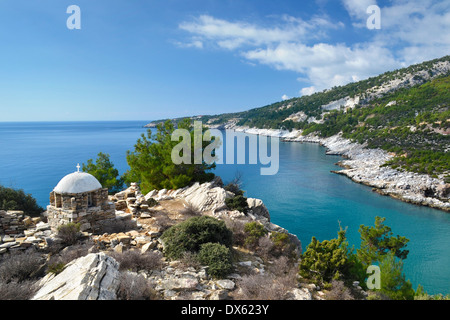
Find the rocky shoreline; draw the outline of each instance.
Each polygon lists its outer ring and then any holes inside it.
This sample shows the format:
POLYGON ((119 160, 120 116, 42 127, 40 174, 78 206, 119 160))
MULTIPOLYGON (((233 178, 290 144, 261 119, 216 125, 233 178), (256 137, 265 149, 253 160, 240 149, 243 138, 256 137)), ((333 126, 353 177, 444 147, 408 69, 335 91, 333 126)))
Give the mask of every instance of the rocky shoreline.
POLYGON ((382 166, 394 156, 381 149, 372 149, 344 138, 339 134, 326 138, 322 138, 316 135, 311 134, 306 136, 302 136, 300 131, 293 130, 291 132, 283 130, 267 129, 260 129, 240 127, 236 127, 232 130, 245 133, 278 137, 284 141, 289 142, 317 143, 327 148, 326 154, 343 156, 341 157, 345 158, 337 163, 343 169, 331 171, 334 173, 346 176, 355 182, 372 187, 374 191, 382 195, 386 195, 413 204, 431 207, 445 211, 450 213, 450 184, 446 184, 443 180, 431 177, 428 175, 396 170, 388 166, 382 166))

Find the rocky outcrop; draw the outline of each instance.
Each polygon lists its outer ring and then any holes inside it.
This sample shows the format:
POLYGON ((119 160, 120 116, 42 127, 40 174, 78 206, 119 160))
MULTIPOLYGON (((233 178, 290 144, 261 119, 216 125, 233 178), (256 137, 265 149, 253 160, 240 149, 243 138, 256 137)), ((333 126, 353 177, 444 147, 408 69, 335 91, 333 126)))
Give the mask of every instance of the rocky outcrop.
POLYGON ((174 197, 183 198, 185 199, 185 201, 201 212, 208 212, 215 213, 219 211, 224 210, 227 208, 225 200, 233 196, 233 194, 223 189, 217 181, 200 184, 198 182, 188 188, 184 188, 180 190, 176 190, 172 193, 174 197))
POLYGON ((249 198, 247 198, 247 203, 251 214, 252 214, 256 216, 266 218, 270 223, 270 215, 268 210, 261 199, 249 198))
POLYGON ((143 212, 148 212, 149 206, 147 199, 143 196, 137 183, 131 183, 128 188, 111 196, 109 196, 109 200, 115 202, 116 211, 121 211, 129 213, 138 216, 143 212))
POLYGON ((31 300, 112 300, 116 299, 116 293, 119 283, 119 266, 118 262, 104 253, 92 253, 77 259, 69 263, 62 272, 55 276, 53 273, 49 273, 39 283, 40 288, 31 300))
POLYGON ((44 222, 38 217, 34 217, 32 218, 28 216, 22 211, 6 211, 0 210, 0 255, 9 252, 22 251, 32 247, 39 249, 46 246, 46 239, 50 238, 52 233, 49 224, 44 222))
POLYGON ((230 210, 227 206, 225 200, 234 196, 234 193, 225 190, 222 186, 222 182, 218 176, 214 181, 201 184, 197 182, 191 186, 175 190, 154 190, 145 195, 145 199, 153 198, 158 201, 176 199, 182 199, 200 213, 213 216, 220 219, 226 219, 246 221, 258 221, 264 225, 269 232, 281 232, 286 233, 294 244, 298 247, 298 251, 301 252, 301 243, 297 236, 288 232, 285 228, 270 222, 270 215, 268 210, 261 199, 247 198, 247 202, 250 210, 245 214, 236 210, 230 210))
MULTIPOLYGON (((182 220, 178 212, 180 203, 187 203, 198 208, 198 214, 243 221, 259 221, 270 231, 284 232, 289 233, 285 229, 270 222, 270 213, 260 199, 248 198, 249 210, 247 214, 226 208, 225 199, 235 195, 223 188, 218 178, 214 181, 176 190, 155 190, 144 196, 140 194, 134 185, 115 197, 116 201, 129 199, 129 195, 141 200, 149 201, 153 199, 162 202, 150 210, 150 216, 144 216, 138 209, 135 214, 124 213, 129 219, 131 215, 137 222, 136 229, 115 233, 88 236, 102 253, 92 253, 68 263, 62 272, 56 275, 49 273, 39 281, 37 291, 32 300, 114 300, 118 298, 118 291, 124 271, 119 271, 119 263, 113 258, 115 254, 122 254, 129 250, 136 250, 142 254, 150 254, 161 259, 160 267, 152 270, 142 270, 134 276, 144 277, 156 293, 158 298, 166 300, 188 299, 193 300, 225 300, 236 299, 235 294, 239 295, 242 275, 254 274, 265 275, 270 266, 254 253, 243 251, 239 247, 234 247, 242 258, 234 263, 234 272, 221 279, 212 278, 208 273, 208 267, 200 265, 186 266, 184 261, 168 261, 163 256, 164 245, 158 240, 161 233, 152 231, 157 218, 164 216, 182 220)), ((307 288, 294 287, 286 295, 286 299, 309 300, 313 298, 307 288)), ((298 247, 298 251, 301 252, 301 243, 295 235, 288 235, 298 247)))

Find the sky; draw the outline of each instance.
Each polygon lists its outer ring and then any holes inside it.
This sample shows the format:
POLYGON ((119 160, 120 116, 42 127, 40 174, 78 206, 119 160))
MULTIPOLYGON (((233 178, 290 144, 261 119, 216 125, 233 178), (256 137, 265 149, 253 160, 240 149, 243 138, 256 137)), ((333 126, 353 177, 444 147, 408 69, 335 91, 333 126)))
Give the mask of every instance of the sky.
POLYGON ((414 0, 307 0, 107 0, 0 0, 0 121, 66 121, 153 120, 178 117, 243 111, 375 76, 385 72, 450 54, 450 1, 414 0), (72 5, 79 7, 79 13, 67 9, 72 5))

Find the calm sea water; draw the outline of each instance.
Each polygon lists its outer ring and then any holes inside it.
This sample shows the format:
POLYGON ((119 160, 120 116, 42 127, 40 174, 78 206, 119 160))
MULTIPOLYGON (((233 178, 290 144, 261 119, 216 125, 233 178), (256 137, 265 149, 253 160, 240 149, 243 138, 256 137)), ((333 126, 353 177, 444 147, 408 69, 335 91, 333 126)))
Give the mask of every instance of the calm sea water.
MULTIPOLYGON (((272 221, 297 235, 305 250, 313 235, 321 241, 337 237, 338 226, 347 227, 349 243, 358 247, 360 243, 358 229, 361 224, 373 226, 376 216, 386 217, 386 223, 396 235, 406 236, 410 241, 407 248, 411 250, 404 266, 405 277, 411 280, 415 289, 420 283, 429 294, 450 293, 450 214, 434 209, 416 206, 376 194, 368 187, 354 183, 349 178, 329 172, 339 168, 334 164, 341 158, 325 155, 325 149, 315 144, 307 144, 280 142, 279 158, 280 166, 278 174, 271 176, 260 176, 260 165, 218 165, 215 171, 226 182, 232 180, 237 171, 241 173, 246 196, 262 199, 270 212, 272 221)), ((49 194, 63 176, 75 171, 77 163, 86 163, 88 159, 95 159, 99 151, 110 154, 111 160, 121 174, 127 170, 126 151, 132 150, 138 138, 147 131, 143 126, 149 121, 132 122, 66 122, 0 123, 0 185, 21 189, 32 194, 43 208, 48 204, 49 194)))

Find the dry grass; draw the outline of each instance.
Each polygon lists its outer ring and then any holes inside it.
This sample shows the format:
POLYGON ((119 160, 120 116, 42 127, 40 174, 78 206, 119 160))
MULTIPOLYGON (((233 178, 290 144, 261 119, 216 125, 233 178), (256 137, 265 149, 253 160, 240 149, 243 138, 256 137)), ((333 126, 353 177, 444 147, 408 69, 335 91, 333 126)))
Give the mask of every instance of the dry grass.
POLYGON ((151 282, 143 276, 130 272, 126 271, 121 273, 119 287, 117 292, 117 296, 119 300, 155 300, 159 299, 158 295, 155 290, 151 282))
POLYGON ((127 250, 122 253, 114 252, 108 254, 120 263, 119 271, 128 270, 137 272, 143 270, 147 271, 151 271, 162 267, 162 253, 155 251, 148 251, 143 254, 137 250, 127 250))

